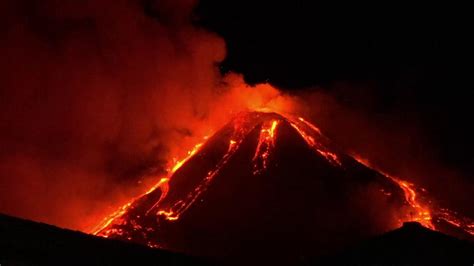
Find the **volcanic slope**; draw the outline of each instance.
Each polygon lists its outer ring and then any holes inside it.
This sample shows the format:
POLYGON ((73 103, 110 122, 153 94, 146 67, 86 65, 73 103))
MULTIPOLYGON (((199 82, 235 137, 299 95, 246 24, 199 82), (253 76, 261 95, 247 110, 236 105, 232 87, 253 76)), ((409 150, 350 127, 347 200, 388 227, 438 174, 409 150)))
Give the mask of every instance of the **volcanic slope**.
POLYGON ((315 126, 298 117, 284 116, 273 113, 249 112, 240 114, 192 152, 190 157, 175 167, 169 177, 161 179, 157 185, 142 196, 124 206, 100 225, 95 234, 105 237, 125 240, 200 256, 219 258, 273 258, 281 262, 327 253, 355 242, 399 227, 404 221, 415 220, 432 229, 431 213, 412 197, 410 188, 405 186, 398 180, 374 170, 334 147, 315 126))

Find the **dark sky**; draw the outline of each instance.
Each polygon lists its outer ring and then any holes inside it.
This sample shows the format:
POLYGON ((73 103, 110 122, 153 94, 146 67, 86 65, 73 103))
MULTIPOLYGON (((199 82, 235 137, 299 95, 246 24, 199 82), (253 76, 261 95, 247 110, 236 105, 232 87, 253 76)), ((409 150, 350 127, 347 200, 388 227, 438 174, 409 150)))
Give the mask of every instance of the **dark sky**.
POLYGON ((247 82, 254 83, 266 81, 287 90, 312 88, 316 87, 334 95, 347 106, 366 113, 370 116, 385 116, 389 119, 402 121, 407 117, 415 117, 430 143, 434 143, 436 156, 449 166, 461 170, 467 176, 474 178, 474 157, 472 151, 474 147, 472 120, 472 44, 469 40, 472 30, 468 20, 467 7, 431 3, 425 4, 402 3, 366 4, 355 2, 349 5, 340 3, 324 4, 313 1, 219 1, 202 0, 198 8, 197 21, 225 38, 229 54, 221 67, 222 71, 236 71, 244 74, 247 82))

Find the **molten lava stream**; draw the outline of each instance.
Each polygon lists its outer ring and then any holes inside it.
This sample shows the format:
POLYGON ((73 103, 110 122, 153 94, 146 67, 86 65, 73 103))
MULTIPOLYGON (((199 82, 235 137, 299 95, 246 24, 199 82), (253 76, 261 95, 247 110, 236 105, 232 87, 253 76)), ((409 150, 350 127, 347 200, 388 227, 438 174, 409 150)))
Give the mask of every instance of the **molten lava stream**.
POLYGON ((386 177, 390 179, 400 187, 404 193, 406 202, 414 209, 407 221, 414 221, 418 222, 424 226, 431 229, 435 229, 435 227, 432 223, 432 219, 430 209, 426 206, 423 205, 418 201, 416 192, 413 184, 407 182, 376 169, 369 164, 367 160, 361 159, 360 157, 354 156, 353 158, 361 164, 378 172, 386 177))
MULTIPOLYGON (((411 213, 410 217, 406 218, 407 221, 416 221, 429 228, 436 229, 432 222, 432 217, 430 209, 419 201, 417 197, 416 189, 413 184, 387 174, 377 169, 374 169, 367 161, 355 156, 354 159, 365 166, 374 170, 380 173, 391 180, 400 187, 404 193, 406 202, 415 210, 411 213)), ((316 141, 315 135, 323 139, 324 137, 319 129, 311 123, 300 117, 297 119, 290 117, 289 120, 291 124, 300 134, 306 142, 329 161, 335 165, 342 166, 341 162, 336 154, 323 146, 319 141, 316 141), (305 126, 312 130, 313 134, 304 130, 304 126, 305 126)))
POLYGON ((275 143, 275 133, 277 126, 279 122, 278 120, 270 120, 272 121, 267 121, 263 123, 260 133, 259 139, 255 153, 253 158, 254 166, 254 174, 258 174, 267 169, 269 159, 271 151, 274 147, 275 143))
MULTIPOLYGON (((432 217, 429 208, 420 203, 417 197, 416 191, 413 184, 407 182, 387 174, 377 169, 375 169, 365 160, 358 157, 354 157, 358 162, 365 166, 378 172, 391 180, 401 188, 404 193, 406 202, 415 210, 407 220, 419 222, 428 228, 435 229, 432 223, 432 217)), ((336 154, 325 147, 318 141, 316 141, 315 135, 323 140, 324 137, 319 129, 311 123, 300 117, 298 119, 290 118, 288 119, 293 127, 297 130, 304 140, 331 163, 337 166, 342 166, 341 162, 336 154), (304 126, 305 126, 312 130, 313 134, 304 130, 304 126)))
MULTIPOLYGON (((249 133, 252 128, 246 128, 240 125, 242 123, 237 122, 228 145, 228 150, 221 160, 214 169, 212 169, 198 186, 183 199, 176 201, 169 209, 157 209, 156 214, 169 221, 174 221, 179 219, 180 215, 185 211, 196 201, 200 194, 204 192, 213 178, 227 162, 233 154, 237 151, 238 147, 243 140, 245 136, 249 133)), ((160 188, 162 193, 159 199, 147 210, 146 214, 148 214, 160 207, 160 203, 167 195, 169 189, 168 182, 175 172, 193 156, 199 151, 203 144, 204 143, 199 143, 189 152, 185 158, 176 162, 169 172, 168 177, 162 179, 145 193, 132 199, 106 218, 93 230, 92 234, 107 237, 111 234, 116 233, 115 229, 107 229, 115 223, 122 223, 121 218, 133 205, 135 201, 157 189, 160 188)), ((276 125, 275 123, 272 130, 272 135, 276 125)), ((207 140, 207 136, 203 138, 207 140)))
MULTIPOLYGON (((432 204, 428 208, 428 204, 424 204, 420 203, 417 197, 417 190, 414 184, 405 181, 378 170, 375 170, 394 181, 404 192, 406 200, 415 211, 410 218, 411 221, 416 221, 429 228, 436 230, 436 226, 433 224, 433 220, 438 221, 442 220, 472 236, 474 236, 474 220, 461 216, 457 213, 447 209, 438 207, 432 204)), ((367 160, 364 160, 356 156, 353 157, 360 163, 370 168, 371 168, 367 160)))
MULTIPOLYGON (((94 235, 99 235, 107 238, 111 233, 107 231, 102 231, 111 225, 127 212, 127 211, 133 204, 137 200, 144 196, 149 194, 159 188, 161 189, 162 193, 159 200, 154 204, 152 208, 158 205, 158 204, 166 195, 169 189, 168 183, 169 181, 169 177, 173 174, 187 161, 194 155, 198 152, 198 150, 202 147, 203 143, 197 143, 193 148, 193 149, 187 152, 187 156, 181 160, 178 160, 169 172, 168 177, 162 178, 153 186, 141 195, 134 197, 123 205, 117 210, 105 218, 103 220, 100 224, 93 229, 91 233, 94 235)), ((207 140, 207 136, 203 138, 207 140)))
MULTIPOLYGON (((180 215, 188 209, 198 198, 207 188, 212 180, 219 172, 222 168, 234 154, 243 140, 243 136, 239 137, 235 130, 234 131, 233 138, 230 139, 228 149, 226 153, 219 162, 213 170, 209 171, 207 175, 201 183, 192 192, 187 195, 186 199, 177 201, 172 207, 166 210, 161 209, 157 213, 157 215, 164 216, 165 219, 169 221, 174 221, 179 219, 180 215)), ((154 205, 154 206, 158 206, 158 202, 154 205)))
MULTIPOLYGON (((156 214, 163 216, 166 220, 173 221, 179 219, 180 215, 189 208, 208 187, 212 180, 235 153, 245 138, 254 127, 247 128, 243 125, 245 121, 241 121, 242 117, 241 115, 234 119, 235 123, 232 135, 228 143, 227 151, 222 158, 217 164, 214 169, 210 170, 207 175, 203 180, 193 191, 189 193, 185 199, 177 201, 172 207, 166 210, 161 209, 156 214)), ((273 138, 275 129, 277 125, 277 121, 273 121, 269 129, 264 130, 270 135, 270 138, 273 138)))
MULTIPOLYGON (((232 135, 228 141, 227 150, 218 163, 212 167, 195 189, 188 193, 185 197, 172 202, 171 207, 161 208, 160 203, 167 195, 169 189, 169 180, 176 171, 201 149, 203 143, 199 143, 190 151, 184 159, 177 161, 169 171, 168 176, 160 179, 156 184, 141 195, 130 200, 117 210, 107 217, 93 230, 93 234, 107 237, 113 234, 120 234, 112 225, 123 223, 122 218, 138 199, 160 188, 161 192, 160 198, 145 212, 155 214, 169 221, 175 221, 205 192, 213 179, 236 152, 243 141, 257 125, 244 115, 236 116, 233 122, 234 127, 232 135)), ((278 115, 277 119, 273 117, 260 123, 260 132, 257 145, 252 159, 254 175, 260 174, 268 168, 271 154, 275 146, 277 126, 282 122, 288 122, 308 145, 317 153, 335 167, 343 169, 341 158, 346 158, 338 154, 334 149, 330 148, 329 141, 318 128, 301 117, 285 116, 278 115)), ((403 192, 406 202, 413 211, 399 222, 408 221, 416 221, 429 228, 436 229, 433 223, 434 216, 437 220, 443 220, 469 234, 474 235, 474 223, 469 219, 461 217, 456 213, 446 209, 438 208, 421 200, 417 194, 419 190, 413 184, 383 172, 371 166, 366 160, 353 156, 357 162, 381 174, 399 187, 403 192)))
POLYGON ((290 118, 286 118, 292 127, 296 130, 309 146, 313 148, 317 152, 325 158, 332 164, 336 166, 343 166, 339 159, 337 155, 333 152, 329 151, 323 144, 316 140, 316 138, 322 139, 324 138, 320 130, 315 126, 303 119, 303 118, 299 117, 298 119, 290 118), (314 132, 306 131, 304 128, 305 126, 314 132))

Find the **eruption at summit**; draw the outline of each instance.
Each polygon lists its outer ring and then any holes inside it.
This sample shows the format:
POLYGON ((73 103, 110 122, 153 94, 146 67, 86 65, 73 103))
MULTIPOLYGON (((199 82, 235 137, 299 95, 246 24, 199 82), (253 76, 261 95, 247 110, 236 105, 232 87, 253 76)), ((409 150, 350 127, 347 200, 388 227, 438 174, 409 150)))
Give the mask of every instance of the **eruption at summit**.
MULTIPOLYGON (((393 19, 381 31, 370 29, 381 22, 379 12, 374 19, 347 19, 364 23, 362 28, 337 20, 318 3, 316 8, 307 8, 298 1, 294 4, 262 3, 262 10, 254 3, 188 0, 53 0, 31 1, 5 0, 0 3, 2 25, 0 95, 0 227, 13 236, 0 238, 0 250, 19 246, 12 256, 29 260, 33 254, 51 258, 65 249, 73 250, 89 264, 95 264, 81 250, 63 242, 62 234, 69 238, 68 231, 51 236, 49 228, 3 217, 3 214, 91 234, 84 237, 105 245, 104 250, 84 242, 77 247, 89 247, 103 263, 109 244, 112 248, 118 243, 104 238, 139 244, 138 249, 161 253, 146 246, 213 261, 269 265, 267 258, 284 265, 294 265, 306 258, 319 257, 398 228, 406 222, 416 222, 427 228, 460 238, 474 240, 474 220, 474 210, 470 203, 474 190, 470 149, 465 141, 473 138, 464 129, 469 103, 458 110, 434 101, 430 109, 428 98, 439 93, 440 98, 455 94, 431 89, 435 83, 443 88, 452 86, 459 73, 452 78, 447 76, 427 48, 443 46, 445 42, 431 40, 413 46, 413 36, 418 36, 418 27, 405 41, 391 34, 393 19), (423 51, 398 57, 393 53, 403 48, 419 47, 423 51), (52 254, 38 251, 45 239, 59 245, 46 246, 52 254), (383 33, 379 40, 365 41, 375 32, 383 33), (362 45, 374 55, 373 59, 364 55, 362 45), (394 43, 393 47, 376 50, 384 43, 394 43), (454 135, 463 145, 453 145, 454 135), (438 77, 447 77, 447 82, 438 82, 438 77), (422 68, 426 62, 433 73, 422 68), (24 225, 36 232, 23 231, 24 225), (419 64, 411 59, 422 58, 419 64)), ((25 264, 5 261, 0 252, 0 265, 25 264)), ((342 18, 347 17, 336 4, 335 12, 342 18)), ((134 249, 137 245, 121 243, 134 249)), ((131 251, 130 257, 140 256, 131 251)))
POLYGON ((166 177, 161 177, 151 189, 127 203, 100 223, 93 233, 108 238, 121 239, 201 256, 224 257, 234 257, 251 256, 253 251, 262 256, 277 252, 288 258, 323 253, 364 238, 397 228, 405 221, 416 221, 429 228, 449 232, 456 232, 468 237, 473 234, 473 222, 437 206, 415 185, 372 168, 366 160, 348 155, 340 150, 325 137, 317 127, 301 117, 263 112, 241 112, 204 142, 196 145, 185 158, 177 162, 166 177))

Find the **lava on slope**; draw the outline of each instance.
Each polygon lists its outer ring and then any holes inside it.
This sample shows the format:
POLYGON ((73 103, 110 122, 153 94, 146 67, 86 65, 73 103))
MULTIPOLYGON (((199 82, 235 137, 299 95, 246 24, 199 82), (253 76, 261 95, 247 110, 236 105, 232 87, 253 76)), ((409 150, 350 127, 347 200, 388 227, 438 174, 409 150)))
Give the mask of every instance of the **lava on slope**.
POLYGON ((160 247, 196 255, 216 257, 263 257, 278 254, 278 259, 288 259, 321 254, 370 236, 397 228, 405 221, 417 221, 435 230, 440 221, 459 223, 456 227, 468 235, 470 221, 454 219, 453 215, 440 209, 434 210, 418 196, 419 192, 413 185, 400 179, 373 169, 364 160, 347 155, 335 148, 316 126, 299 117, 285 116, 274 113, 251 112, 240 114, 205 142, 197 145, 186 158, 176 164, 168 177, 161 178, 155 186, 142 195, 134 199, 107 218, 99 225, 94 234, 105 237, 128 240, 154 247, 160 247))

